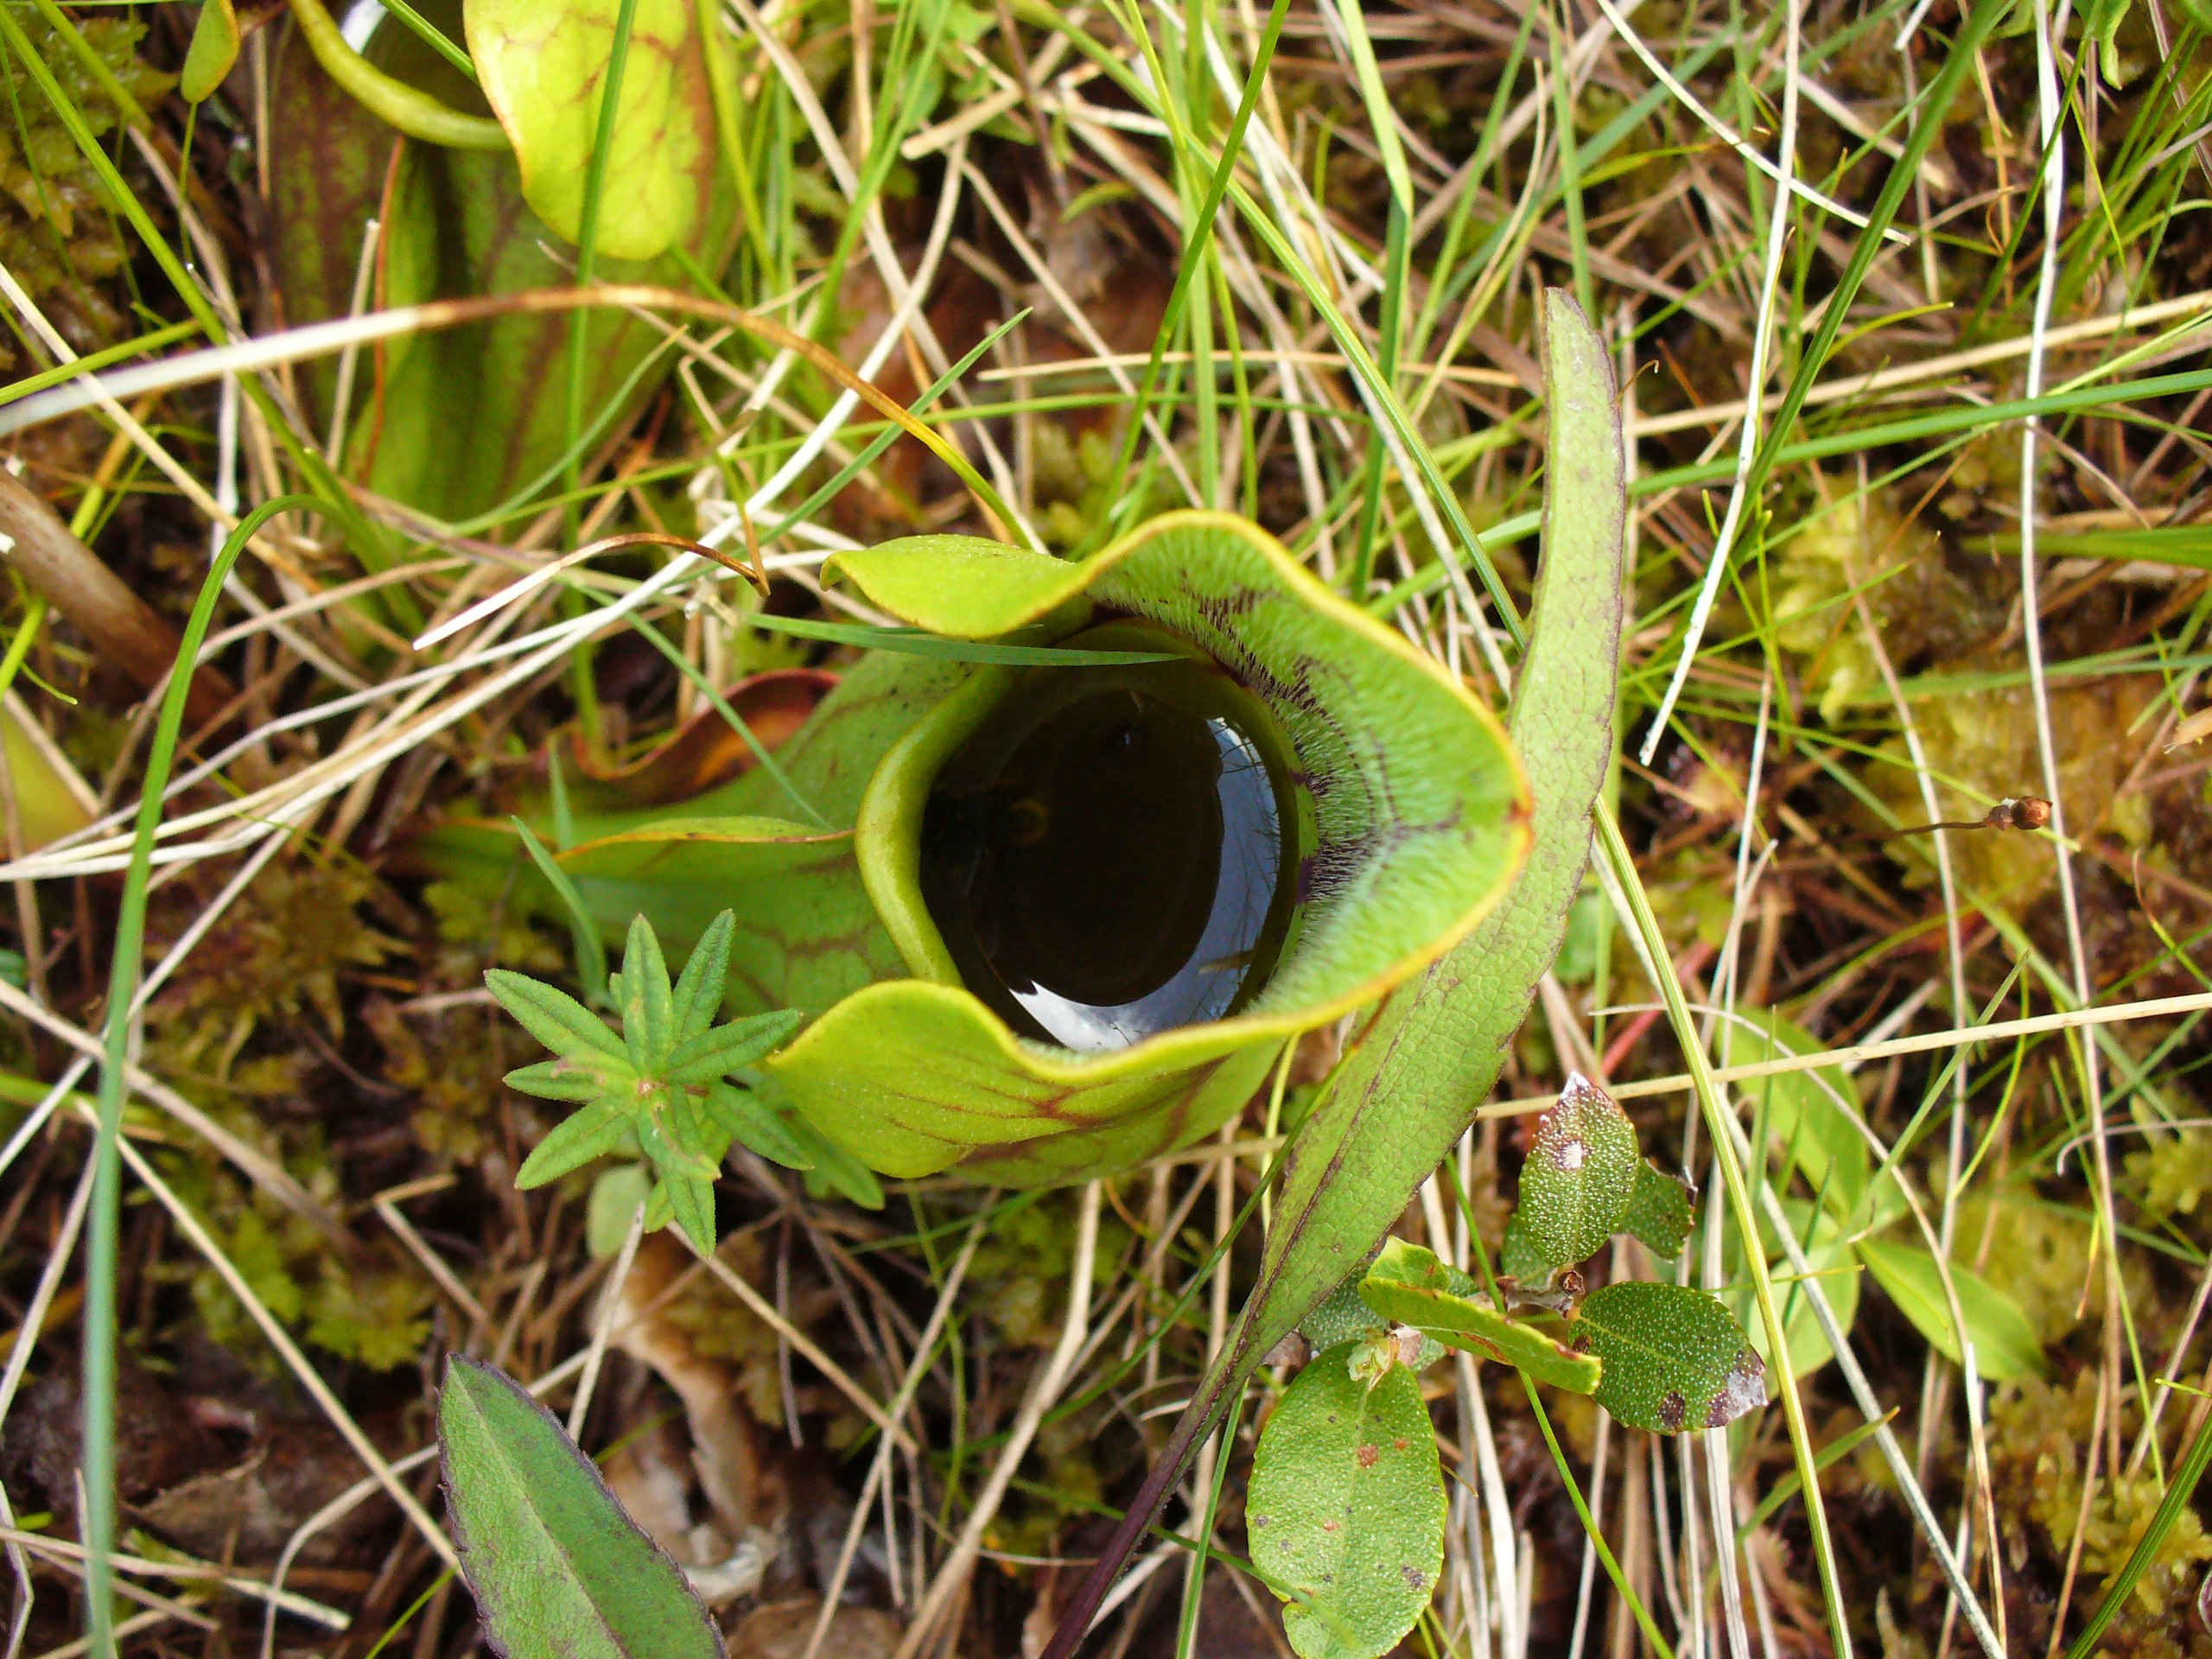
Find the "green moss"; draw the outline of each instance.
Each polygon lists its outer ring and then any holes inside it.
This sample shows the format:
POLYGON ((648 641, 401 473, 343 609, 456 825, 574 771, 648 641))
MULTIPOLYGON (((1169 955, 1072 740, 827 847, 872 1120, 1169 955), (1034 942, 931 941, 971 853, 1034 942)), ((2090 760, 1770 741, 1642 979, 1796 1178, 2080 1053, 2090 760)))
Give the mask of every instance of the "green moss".
MULTIPOLYGON (((8 105, 0 111, 0 260, 79 351, 95 349, 121 336, 126 321, 112 283, 128 260, 128 249, 92 168, 29 72, 10 55, 0 72, 8 86, 8 105)), ((96 137, 112 131, 118 114, 93 73, 45 19, 25 9, 19 22, 36 52, 96 137)), ((139 60, 135 49, 147 26, 117 16, 101 16, 79 24, 79 32, 101 60, 143 106, 159 102, 174 79, 139 60)), ((6 365, 22 367, 10 352, 6 365)))

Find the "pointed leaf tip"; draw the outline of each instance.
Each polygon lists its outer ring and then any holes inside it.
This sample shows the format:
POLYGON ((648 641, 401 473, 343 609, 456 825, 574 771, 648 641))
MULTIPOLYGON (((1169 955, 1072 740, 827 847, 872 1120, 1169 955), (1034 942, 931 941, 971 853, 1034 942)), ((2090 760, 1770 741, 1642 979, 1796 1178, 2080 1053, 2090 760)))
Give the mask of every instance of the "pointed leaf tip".
POLYGON ((512 1659, 562 1654, 567 1659, 726 1659, 719 1632, 678 1567, 624 1512, 596 1469, 546 1409, 498 1368, 456 1356, 449 1357, 437 1409, 446 1491, 464 1574, 477 1601, 489 1646, 512 1659))

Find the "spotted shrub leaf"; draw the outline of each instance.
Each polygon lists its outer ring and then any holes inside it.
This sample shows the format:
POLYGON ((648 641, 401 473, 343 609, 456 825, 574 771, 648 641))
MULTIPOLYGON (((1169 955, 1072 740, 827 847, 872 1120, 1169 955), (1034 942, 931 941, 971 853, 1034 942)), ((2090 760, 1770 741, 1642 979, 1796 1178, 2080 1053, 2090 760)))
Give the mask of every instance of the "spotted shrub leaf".
POLYGON ((1670 1261, 1679 1256, 1694 1224, 1693 1193, 1683 1182, 1662 1172, 1647 1160, 1637 1167, 1629 1205, 1618 1229, 1639 1240, 1661 1258, 1670 1261))
POLYGON ((1601 1358, 1604 1368, 1595 1397, 1613 1416, 1630 1427, 1670 1433, 1722 1426, 1766 1403, 1765 1365, 1738 1322, 1718 1300, 1695 1288, 1669 1284, 1624 1282, 1609 1285, 1583 1299, 1570 1328, 1573 1349, 1601 1358))
POLYGON ((1393 1649, 1427 1608, 1441 1567, 1446 1493, 1430 1420, 1414 1370, 1393 1364, 1368 1383, 1353 1376, 1351 1363, 1360 1344, 1347 1340, 1317 1355, 1290 1384, 1262 1432, 1247 1499, 1247 1522, 1253 1566, 1285 1603, 1285 1631, 1300 1659, 1373 1659, 1393 1649))
POLYGON ((1605 1090, 1578 1074, 1570 1076, 1556 1103, 1538 1118, 1522 1170, 1517 1220, 1522 1222, 1529 1245, 1553 1268, 1573 1266, 1596 1253, 1624 1224, 1642 1164, 1634 1128, 1620 1108, 1605 1090))

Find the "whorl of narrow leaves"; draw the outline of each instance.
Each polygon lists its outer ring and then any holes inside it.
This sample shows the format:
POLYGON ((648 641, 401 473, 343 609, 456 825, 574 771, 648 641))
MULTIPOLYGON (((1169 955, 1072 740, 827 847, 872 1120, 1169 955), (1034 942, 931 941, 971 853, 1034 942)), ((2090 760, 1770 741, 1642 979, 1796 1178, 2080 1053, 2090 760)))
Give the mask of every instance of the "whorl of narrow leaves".
POLYGON ((1570 1075, 1557 1102, 1538 1118, 1522 1170, 1517 1219, 1523 1224, 1528 1240, 1552 1268, 1573 1266, 1596 1253, 1624 1224, 1642 1163, 1633 1126, 1609 1094, 1579 1074, 1570 1075))
POLYGON ((718 1630, 677 1567, 625 1513, 593 1465, 545 1408, 497 1368, 457 1357, 449 1359, 438 1407, 446 1495, 465 1575, 476 1599, 488 1644, 505 1659, 721 1659, 725 1650, 718 1630))
POLYGON ((1347 1341, 1319 1352, 1289 1385, 1261 1436, 1247 1500, 1247 1522, 1253 1566, 1285 1602, 1285 1632, 1301 1659, 1372 1659, 1394 1649, 1427 1608, 1442 1565, 1446 1494, 1432 1426, 1414 1369, 1392 1364, 1370 1384, 1353 1376, 1351 1363, 1360 1344, 1347 1341))
POLYGON ((1722 1426, 1766 1403, 1765 1367, 1741 1326, 1716 1299, 1699 1290, 1672 1284, 1624 1282, 1607 1286, 1583 1300, 1571 1327, 1573 1348, 1601 1358, 1604 1369, 1595 1397, 1613 1416, 1630 1427, 1670 1433, 1722 1426))
POLYGON ((576 1103, 579 1109, 536 1147, 518 1173, 517 1185, 525 1189, 552 1181, 632 1141, 656 1171, 645 1217, 650 1229, 674 1221, 702 1254, 715 1247, 712 1182, 733 1141, 785 1166, 809 1170, 814 1162, 791 1128, 751 1091, 725 1080, 775 1049, 800 1022, 797 1011, 779 1011, 715 1025, 728 976, 734 916, 726 909, 709 925, 673 986, 657 935, 642 915, 631 925, 623 969, 607 982, 624 1020, 620 1036, 581 1003, 556 988, 504 969, 488 971, 486 982, 496 1000, 557 1058, 508 1073, 507 1086, 540 1097, 576 1103))

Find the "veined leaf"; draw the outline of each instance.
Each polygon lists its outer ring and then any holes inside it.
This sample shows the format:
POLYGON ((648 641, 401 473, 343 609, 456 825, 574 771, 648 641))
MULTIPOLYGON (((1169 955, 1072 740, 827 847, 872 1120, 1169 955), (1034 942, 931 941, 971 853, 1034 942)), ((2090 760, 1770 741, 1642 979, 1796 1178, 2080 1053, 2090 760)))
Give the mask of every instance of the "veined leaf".
POLYGON ((672 993, 675 1052, 671 1057, 671 1068, 684 1046, 708 1033, 722 1005, 728 974, 731 941, 734 928, 734 913, 726 910, 717 915, 694 946, 672 993))
POLYGON ((1583 1299, 1570 1328, 1575 1350, 1601 1357, 1605 1372, 1595 1393, 1599 1404, 1629 1427, 1669 1433, 1722 1426, 1766 1403, 1765 1366, 1739 1324, 1715 1298, 1701 1291, 1674 1284, 1623 1282, 1607 1286, 1583 1299))
MULTIPOLYGON (((2047 1363, 2031 1323, 2016 1301, 1962 1264, 1953 1262, 1949 1269, 1980 1376, 1995 1382, 2044 1374, 2047 1363)), ((1857 1242, 1857 1252, 1878 1285, 1932 1346, 1955 1364, 1962 1363, 1957 1332, 1935 1259, 1921 1246, 1866 1237, 1857 1242)))
POLYGON ((438 1407, 446 1494, 464 1569, 493 1650, 518 1659, 722 1659, 720 1634, 677 1566, 623 1511, 597 1471, 545 1408, 496 1368, 456 1356, 448 1359, 438 1407))
POLYGON ((1181 1478, 1183 1466, 1253 1367, 1364 1258, 1452 1145, 1497 1078, 1505 1051, 1559 945, 1587 861, 1592 806, 1613 754, 1626 518, 1624 450, 1606 347, 1568 295, 1547 293, 1548 469, 1545 518, 1531 645, 1519 669, 1510 728, 1534 785, 1533 852, 1504 901, 1456 950, 1387 999, 1294 1142, 1257 1284, 1147 1480, 1065 1614, 1048 1655, 1067 1655, 1146 1527, 1181 1478))
POLYGON ((670 976, 659 942, 649 921, 641 914, 632 918, 625 950, 620 997, 623 1006, 625 1038, 635 1068, 642 1074, 660 1077, 674 1039, 675 1017, 670 976))
POLYGON ((1520 1199, 1515 1217, 1524 1223, 1529 1239, 1553 1268, 1575 1266, 1596 1253, 1624 1223, 1642 1164, 1634 1128, 1617 1103, 1601 1089, 1578 1073, 1569 1076, 1557 1102, 1538 1117, 1522 1173, 1520 1199))
POLYGON ((1261 1436, 1246 1502, 1252 1564, 1285 1601, 1285 1632, 1301 1659, 1373 1659, 1394 1648, 1427 1606, 1441 1566, 1446 1496, 1433 1429, 1414 1371, 1392 1366, 1369 1387, 1352 1376, 1348 1364, 1357 1344, 1346 1342, 1318 1354, 1288 1386, 1261 1436))
POLYGON ((1581 1395, 1599 1389, 1603 1367, 1598 1357, 1569 1349, 1544 1332, 1497 1312, 1475 1281, 1427 1250, 1395 1238, 1389 1240, 1361 1284, 1360 1294, 1368 1306, 1384 1318, 1418 1329, 1445 1345, 1521 1369, 1538 1382, 1581 1395))
POLYGON ((1679 1255, 1694 1226, 1693 1195, 1686 1185, 1644 1160, 1638 1166, 1628 1208, 1618 1230, 1637 1238, 1662 1259, 1671 1261, 1679 1255))
POLYGON ((590 1056, 565 1056, 511 1071, 503 1079, 506 1087, 542 1098, 572 1101, 588 1100, 634 1080, 635 1074, 627 1068, 598 1065, 590 1056))
POLYGON ((784 1121, 761 1103, 753 1091, 719 1083, 709 1090, 705 1099, 706 1114, 733 1139, 761 1156, 786 1167, 804 1171, 815 1168, 815 1161, 784 1121))

